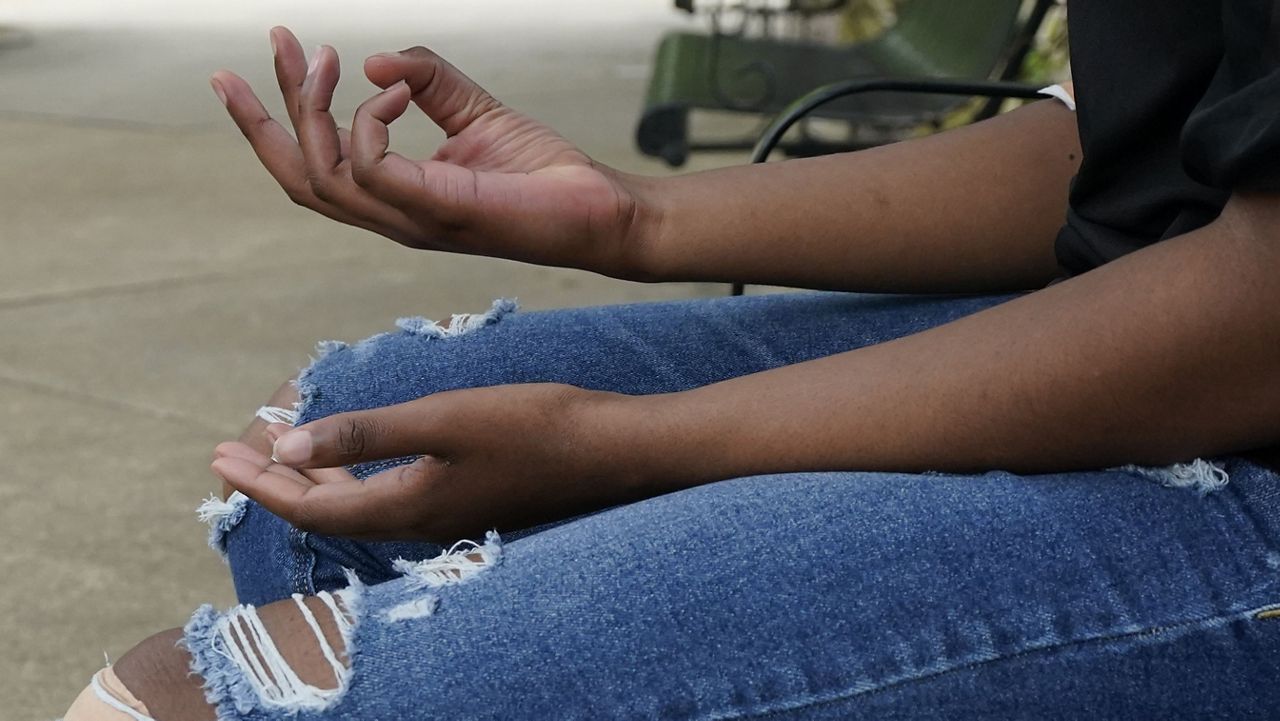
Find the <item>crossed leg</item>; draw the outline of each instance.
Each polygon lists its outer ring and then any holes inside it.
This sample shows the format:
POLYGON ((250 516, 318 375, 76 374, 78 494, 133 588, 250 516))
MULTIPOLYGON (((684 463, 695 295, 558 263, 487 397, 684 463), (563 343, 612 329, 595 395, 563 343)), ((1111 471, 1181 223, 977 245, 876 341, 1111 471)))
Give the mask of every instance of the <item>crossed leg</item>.
MULTIPOLYGON (((354 596, 356 654, 345 694, 322 695, 338 678, 318 638, 341 650, 341 621, 328 626, 323 606, 302 602, 329 630, 317 636, 292 600, 262 607, 260 616, 281 657, 323 703, 308 718, 770 718, 804 721, 900 718, 943 719, 1068 719, 1095 716, 1100 698, 1116 718, 1268 718, 1280 696, 1271 680, 1280 669, 1274 525, 1259 531, 1259 490, 1270 494, 1276 476, 1233 462, 1231 486, 1209 497, 1162 486, 1125 471, 1098 471, 1025 478, 1001 472, 970 476, 843 473, 807 473, 732 479, 613 509, 508 543, 501 564, 473 581, 426 589, 410 577, 369 586, 354 596), (431 595, 439 607, 409 607, 431 595)), ((185 673, 191 661, 169 632, 145 643, 120 662, 120 677, 161 721, 207 721, 214 717, 185 673)), ((207 675, 227 717, 257 721, 291 717, 288 708, 259 693, 235 710, 224 695, 241 679, 258 673, 252 660, 241 660, 233 674, 207 675)), ((228 670, 217 635, 188 627, 185 635, 195 659, 228 670)), ((196 621, 245 618, 238 608, 226 614, 197 614, 196 621)))

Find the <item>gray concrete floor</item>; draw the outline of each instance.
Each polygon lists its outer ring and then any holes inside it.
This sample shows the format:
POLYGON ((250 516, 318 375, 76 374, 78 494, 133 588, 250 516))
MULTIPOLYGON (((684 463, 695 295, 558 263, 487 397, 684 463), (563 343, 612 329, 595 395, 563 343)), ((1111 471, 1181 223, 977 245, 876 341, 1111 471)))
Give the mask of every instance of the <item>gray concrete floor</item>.
MULTIPOLYGON (((227 0, 217 3, 75 0, 0 0, 0 23, 28 31, 31 44, 0 46, 0 536, 0 720, 33 721, 57 717, 107 654, 114 658, 151 632, 182 624, 197 604, 233 602, 224 566, 207 548, 191 509, 216 486, 206 467, 213 445, 235 435, 273 388, 304 363, 319 338, 356 339, 387 329, 396 316, 485 309, 494 296, 518 296, 526 309, 717 294, 719 286, 626 284, 579 273, 400 249, 384 239, 335 224, 292 206, 266 176, 207 88, 206 76, 220 66, 243 72, 261 89, 271 88, 266 29, 277 22, 295 26, 308 44, 333 43, 352 69, 367 53, 429 43, 509 103, 551 123, 602 161, 634 171, 666 172, 635 153, 630 139, 646 81, 646 64, 661 31, 682 22, 665 0, 570 0, 566 2, 383 0, 354 3, 227 0)), ((396 125, 395 148, 419 155, 439 139, 425 121, 396 125)), ((372 87, 351 72, 336 101, 348 115, 372 87)))

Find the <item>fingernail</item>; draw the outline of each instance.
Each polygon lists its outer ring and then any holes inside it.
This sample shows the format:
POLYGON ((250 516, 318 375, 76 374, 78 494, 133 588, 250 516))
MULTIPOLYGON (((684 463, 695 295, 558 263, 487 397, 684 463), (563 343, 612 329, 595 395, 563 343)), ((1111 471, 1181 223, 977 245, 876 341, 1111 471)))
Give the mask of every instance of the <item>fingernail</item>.
POLYGON ((269 425, 264 429, 264 433, 273 443, 281 437, 282 431, 273 425, 269 425))
POLYGON ((227 105, 227 96, 220 82, 215 79, 211 79, 210 82, 213 91, 221 103, 225 106, 227 105))
POLYGON ((310 432, 303 430, 296 430, 283 434, 273 445, 272 460, 287 465, 299 465, 308 461, 312 455, 313 441, 310 432))
POLYGON ((307 73, 309 75, 313 74, 318 64, 321 51, 323 46, 318 46, 312 56, 307 73))
POLYGON ((273 57, 278 56, 278 50, 277 41, 274 34, 274 29, 269 34, 270 43, 272 51, 273 57))

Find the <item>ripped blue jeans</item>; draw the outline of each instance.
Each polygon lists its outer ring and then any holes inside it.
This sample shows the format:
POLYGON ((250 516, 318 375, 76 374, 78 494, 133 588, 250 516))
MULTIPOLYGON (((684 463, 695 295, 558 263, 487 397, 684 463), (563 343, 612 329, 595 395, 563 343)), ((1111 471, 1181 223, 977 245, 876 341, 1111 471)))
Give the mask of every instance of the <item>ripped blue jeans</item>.
MULTIPOLYGON (((337 592, 348 612, 349 672, 323 697, 268 695, 225 650, 226 614, 203 607, 187 627, 185 641, 222 720, 611 719, 1264 719, 1280 714, 1280 475, 1240 458, 1220 458, 1156 470, 1136 467, 1040 475, 813 472, 735 478, 531 529, 506 528, 453 550, 426 543, 367 543, 300 532, 243 497, 207 509, 215 547, 225 550, 241 602, 258 605, 301 594, 337 592)), ((446 389, 546 380, 634 394, 669 392, 873 344, 929 328, 1003 302, 1012 296, 919 297, 802 293, 520 313, 500 302, 487 314, 457 319, 449 331, 417 318, 354 346, 330 342, 300 379, 299 423, 339 412, 397 403, 446 389)), ((364 477, 387 464, 355 468, 364 477)))

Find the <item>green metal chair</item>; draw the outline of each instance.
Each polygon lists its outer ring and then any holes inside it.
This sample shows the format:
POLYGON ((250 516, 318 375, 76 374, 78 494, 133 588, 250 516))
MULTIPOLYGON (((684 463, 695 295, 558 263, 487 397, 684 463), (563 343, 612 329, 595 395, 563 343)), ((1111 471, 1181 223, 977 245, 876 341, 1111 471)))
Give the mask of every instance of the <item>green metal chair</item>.
MULTIPOLYGON (((699 140, 689 138, 689 115, 694 108, 749 113, 765 117, 780 112, 799 97, 820 86, 857 77, 1008 79, 1015 77, 1053 0, 1037 0, 1024 22, 1018 23, 1023 0, 910 0, 900 9, 898 22, 877 37, 857 45, 835 46, 773 38, 679 32, 666 35, 659 46, 636 138, 641 152, 680 167, 692 151, 750 150, 755 139, 699 140)), ((856 140, 834 144, 805 138, 779 146, 790 155, 810 155, 869 147, 898 140, 923 125, 936 124, 968 100, 963 96, 898 94, 846 97, 823 106, 815 116, 846 121, 858 131, 856 140)), ((978 116, 994 115, 999 103, 987 103, 978 116)))

